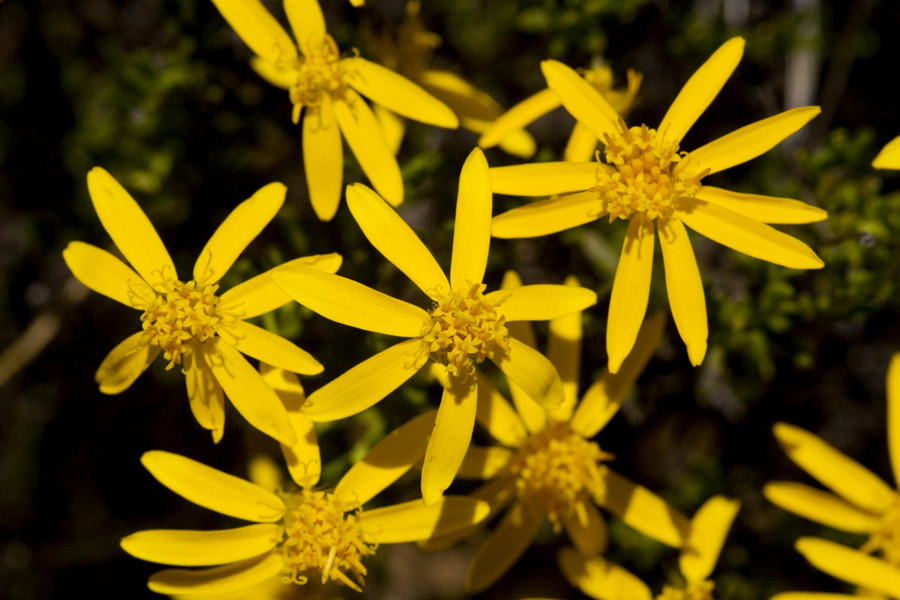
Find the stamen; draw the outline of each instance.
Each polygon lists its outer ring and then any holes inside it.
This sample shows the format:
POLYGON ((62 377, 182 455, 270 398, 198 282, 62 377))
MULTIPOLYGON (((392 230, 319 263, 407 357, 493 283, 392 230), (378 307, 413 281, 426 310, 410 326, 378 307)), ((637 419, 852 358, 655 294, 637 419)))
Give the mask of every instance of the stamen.
POLYGON ((165 357, 169 362, 166 368, 170 369, 176 364, 182 364, 182 355, 192 353, 195 344, 205 342, 215 334, 222 320, 217 311, 219 299, 215 294, 219 285, 206 285, 199 289, 193 280, 186 283, 174 280, 169 291, 164 294, 158 293, 141 316, 144 335, 141 342, 161 347, 165 357))
POLYGON ((338 48, 332 37, 326 34, 324 42, 317 48, 312 46, 304 57, 299 58, 294 66, 296 81, 289 91, 290 97, 293 105, 292 119, 294 123, 298 122, 302 108, 307 107, 315 109, 321 104, 323 95, 342 95, 348 86, 345 80, 346 74, 340 63, 340 57, 338 48))

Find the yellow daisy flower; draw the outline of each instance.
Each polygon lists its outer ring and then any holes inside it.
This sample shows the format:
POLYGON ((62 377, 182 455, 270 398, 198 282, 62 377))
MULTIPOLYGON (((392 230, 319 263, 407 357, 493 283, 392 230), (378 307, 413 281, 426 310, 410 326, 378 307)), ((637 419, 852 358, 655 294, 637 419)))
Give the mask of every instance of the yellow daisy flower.
MULTIPOLYGON (((550 88, 546 88, 515 105, 491 124, 477 141, 479 146, 486 149, 494 146, 503 140, 512 132, 525 127, 551 111, 562 106, 559 95, 550 88)), ((642 75, 631 69, 627 70, 627 84, 625 90, 613 88, 613 73, 609 66, 598 63, 588 69, 581 70, 582 77, 603 96, 618 115, 626 116, 633 104, 642 80, 642 75)), ((589 161, 594 157, 599 140, 586 125, 577 120, 564 151, 564 161, 589 161)))
POLYGON ((872 162, 872 167, 879 169, 900 169, 900 135, 889 142, 878 154, 872 162))
MULTIPOLYGON (((704 503, 690 523, 689 533, 679 557, 679 569, 684 581, 677 584, 663 586, 661 593, 655 596, 656 600, 713 600, 714 582, 709 578, 717 562, 729 530, 740 506, 738 501, 721 496, 715 496, 704 503)), ((567 579, 586 594, 598 600, 650 600, 654 597, 647 585, 623 567, 609 562, 599 556, 586 555, 571 549, 564 549, 559 556, 559 564, 567 579)))
POLYGON ((272 278, 292 298, 328 319, 369 331, 408 338, 363 362, 310 395, 306 414, 315 421, 330 421, 353 415, 375 404, 421 369, 431 359, 446 366, 449 374, 423 469, 422 490, 426 503, 434 502, 450 484, 471 440, 479 394, 475 365, 489 358, 533 400, 549 408, 561 404, 564 392, 557 371, 545 357, 508 334, 507 325, 510 321, 551 319, 595 304, 596 294, 588 289, 554 285, 536 285, 485 293, 484 277, 488 256, 492 202, 487 162, 478 148, 469 156, 461 172, 449 279, 411 228, 375 192, 360 184, 347 187, 348 206, 370 243, 425 293, 433 305, 428 311, 345 278, 302 267, 285 268, 272 278))
MULTIPOLYGON (((829 493, 798 482, 771 482, 765 486, 763 492, 767 499, 784 509, 827 526, 848 532, 868 535, 870 539, 861 546, 862 552, 877 553, 891 565, 900 568, 900 491, 892 488, 878 476, 808 431, 785 423, 777 423, 774 428, 774 434, 789 457, 809 474, 835 493, 829 493)), ((900 353, 892 358, 887 374, 887 420, 889 451, 895 479, 900 481, 900 353)))
POLYGON ((124 550, 136 558, 179 567, 206 567, 210 569, 166 569, 151 576, 147 586, 154 592, 173 595, 210 595, 230 593, 264 584, 277 577, 284 584, 305 584, 310 577, 337 582, 360 592, 367 572, 362 560, 375 553, 379 545, 423 540, 435 535, 444 535, 482 520, 490 512, 487 503, 469 498, 448 496, 429 506, 418 500, 370 510, 360 508, 408 470, 424 455, 424 441, 434 422, 435 411, 430 411, 404 424, 375 446, 367 457, 353 466, 330 493, 310 488, 311 478, 296 483, 302 487, 271 491, 264 486, 243 480, 179 455, 161 451, 149 451, 140 460, 158 481, 189 501, 222 514, 254 523, 234 529, 206 531, 178 530, 150 530, 134 533, 120 541, 124 550))
POLYGON ((373 113, 360 94, 398 114, 426 123, 449 128, 458 127, 458 119, 449 108, 409 80, 386 68, 355 55, 342 58, 333 39, 326 31, 323 14, 317 0, 285 0, 284 5, 297 44, 258 0, 212 0, 222 15, 255 54, 251 65, 267 81, 288 91, 293 105, 292 122, 298 123, 302 116, 304 165, 312 206, 321 220, 327 221, 333 218, 340 200, 343 172, 342 134, 366 175, 381 195, 395 206, 403 201, 403 184, 398 164, 373 113))
POLYGON ((684 135, 714 98, 741 59, 745 40, 736 37, 722 45, 689 80, 666 113, 658 130, 644 126, 628 128, 604 96, 569 67, 551 60, 541 64, 547 82, 569 112, 605 144, 605 161, 587 162, 559 162, 491 168, 493 192, 525 196, 565 194, 514 209, 493 218, 493 236, 504 238, 531 237, 557 232, 605 217, 630 221, 613 285, 608 318, 607 343, 610 370, 615 373, 633 345, 648 304, 656 231, 662 248, 669 301, 678 331, 686 344, 691 364, 700 365, 706 353, 708 330, 705 300, 701 278, 685 225, 710 239, 754 257, 792 268, 805 269, 820 268, 824 264, 807 245, 771 227, 767 223, 809 223, 827 218, 827 212, 794 200, 738 193, 700 184, 704 177, 750 160, 775 146, 820 112, 818 106, 793 109, 742 128, 687 154, 678 147, 684 135))
MULTIPOLYGON (((271 311, 291 300, 273 284, 270 270, 220 294, 218 283, 244 249, 272 219, 283 204, 286 188, 280 182, 267 185, 237 207, 217 229, 195 262, 192 279, 186 282, 178 278, 173 262, 151 222, 128 193, 107 171, 96 167, 87 175, 88 190, 102 224, 131 267, 103 249, 80 242, 71 242, 62 255, 74 276, 91 289, 141 312, 141 330, 125 339, 106 356, 95 376, 101 392, 115 395, 127 389, 160 353, 164 355, 168 369, 181 365, 193 414, 201 426, 211 431, 215 443, 221 439, 224 426, 224 393, 252 426, 284 443, 293 444, 296 440, 283 404, 242 353, 295 373, 316 374, 324 367, 308 353, 282 337, 243 320, 271 311)), ((333 272, 342 264, 338 254, 303 257, 287 263, 333 272)))

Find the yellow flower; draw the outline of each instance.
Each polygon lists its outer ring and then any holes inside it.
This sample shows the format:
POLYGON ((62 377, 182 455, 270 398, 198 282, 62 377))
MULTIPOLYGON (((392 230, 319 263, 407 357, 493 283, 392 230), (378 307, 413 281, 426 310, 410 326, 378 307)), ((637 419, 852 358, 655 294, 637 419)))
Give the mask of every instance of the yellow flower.
MULTIPOLYGON (((532 123, 546 114, 562 105, 559 95, 550 88, 546 88, 517 104, 493 122, 484 132, 477 143, 483 148, 491 148, 511 133, 532 123)), ((613 88, 613 72, 607 65, 599 63, 582 71, 583 78, 602 95, 617 114, 625 116, 632 106, 642 80, 642 75, 630 69, 627 73, 627 86, 625 90, 613 88)), ((564 152, 564 161, 590 161, 594 156, 599 140, 585 124, 576 121, 564 152)))
POLYGON ((900 169, 900 135, 892 140, 881 150, 873 161, 872 166, 878 169, 900 169))
POLYGON ((181 530, 145 530, 123 538, 122 549, 140 559, 181 567, 214 567, 207 569, 166 569, 151 576, 147 585, 155 592, 173 595, 210 595, 231 593, 267 583, 277 577, 284 584, 305 584, 310 577, 328 581, 336 581, 356 591, 361 591, 367 571, 363 561, 383 544, 419 541, 435 535, 444 535, 477 522, 489 514, 487 503, 469 498, 448 496, 429 506, 419 500, 363 511, 362 506, 401 476, 424 455, 424 442, 436 416, 431 410, 398 428, 373 448, 366 458, 354 465, 331 492, 312 489, 318 478, 296 482, 300 487, 272 491, 263 486, 227 474, 180 455, 154 450, 143 455, 142 463, 160 483, 195 504, 253 524, 233 529, 205 531, 181 530))
MULTIPOLYGON (((241 353, 302 375, 322 372, 322 365, 308 353, 287 340, 243 320, 271 311, 291 300, 273 284, 270 270, 220 294, 218 283, 244 249, 277 213, 284 200, 286 189, 280 182, 267 185, 237 207, 213 234, 194 265, 193 278, 185 283, 178 278, 173 262, 156 231, 136 202, 107 171, 95 167, 87 177, 92 202, 104 227, 131 267, 103 249, 80 242, 71 242, 62 255, 76 278, 93 290, 141 312, 141 330, 117 345, 102 362, 95 376, 101 392, 114 395, 127 389, 160 353, 168 363, 167 369, 181 365, 193 414, 201 426, 211 431, 214 441, 220 441, 224 425, 223 391, 252 426, 284 443, 293 444, 296 439, 281 401, 241 353)), ((341 256, 334 254, 298 258, 287 265, 301 264, 333 273, 340 266, 341 256)))
POLYGON ((536 285, 485 293, 484 277, 489 250, 492 201, 487 163, 481 150, 475 148, 461 170, 449 279, 415 233, 377 194, 360 184, 347 188, 348 207, 370 242, 425 293, 433 306, 428 311, 345 278, 302 267, 292 267, 273 275, 276 284, 295 300, 326 318, 368 331, 409 338, 364 361, 310 395, 305 413, 315 421, 330 421, 353 415, 375 404, 421 369, 431 359, 445 365, 449 373, 436 424, 425 458, 421 487, 426 503, 434 502, 450 484, 471 440, 479 394, 475 365, 489 358, 535 401, 545 406, 558 406, 564 396, 558 373, 546 358, 508 334, 507 322, 548 319, 587 308, 597 300, 591 290, 554 285, 536 285))
MULTIPOLYGON (((662 592, 656 596, 656 600, 713 600, 714 582, 709 579, 717 561, 731 525, 740 507, 740 502, 721 496, 715 496, 703 504, 691 521, 689 533, 679 557, 679 569, 684 579, 683 583, 663 586, 662 592)), ((653 597, 649 588, 638 578, 622 567, 597 556, 590 556, 567 548, 558 555, 561 569, 569 581, 588 595, 599 600, 649 600, 653 597)))
POLYGON ((644 126, 628 128, 603 95, 571 69, 556 61, 546 61, 541 65, 548 84, 571 114, 605 144, 605 161, 587 162, 560 162, 492 168, 491 177, 493 192, 525 196, 565 194, 508 211, 493 219, 493 236, 504 238, 529 237, 557 232, 602 218, 630 220, 612 290, 608 319, 607 343, 610 371, 616 372, 633 344, 647 308, 656 234, 659 230, 669 300, 674 319, 693 365, 699 365, 705 356, 708 332, 705 299, 697 263, 684 225, 709 238, 748 255, 794 269, 822 268, 823 262, 804 244, 765 223, 809 223, 827 218, 827 212, 794 200, 739 193, 700 184, 704 177, 749 160, 772 148, 820 112, 818 107, 796 108, 744 127, 689 153, 678 147, 684 135, 714 98, 741 59, 745 40, 736 37, 722 45, 688 81, 666 113, 657 131, 644 126))
POLYGON ((398 114, 426 123, 449 128, 458 127, 458 119, 448 107, 405 78, 390 70, 357 56, 342 58, 334 41, 326 31, 323 14, 316 0, 285 0, 284 6, 296 40, 296 45, 259 0, 213 0, 222 15, 256 55, 251 65, 267 81, 288 91, 293 105, 292 119, 296 124, 302 118, 304 164, 312 205, 319 218, 326 221, 333 218, 340 200, 343 172, 342 133, 365 174, 382 196, 394 206, 403 201, 403 183, 397 162, 374 115, 360 94, 398 114))
MULTIPOLYGON (((798 482, 773 482, 766 485, 763 491, 766 498, 784 509, 827 526, 849 532, 868 535, 870 539, 860 547, 863 552, 878 553, 891 565, 900 568, 900 491, 893 489, 879 477, 808 431, 785 423, 777 423, 774 428, 775 436, 790 458, 809 474, 834 492, 829 493, 798 482)), ((892 358, 887 375, 887 419, 889 451, 895 479, 900 481, 900 353, 892 358)))

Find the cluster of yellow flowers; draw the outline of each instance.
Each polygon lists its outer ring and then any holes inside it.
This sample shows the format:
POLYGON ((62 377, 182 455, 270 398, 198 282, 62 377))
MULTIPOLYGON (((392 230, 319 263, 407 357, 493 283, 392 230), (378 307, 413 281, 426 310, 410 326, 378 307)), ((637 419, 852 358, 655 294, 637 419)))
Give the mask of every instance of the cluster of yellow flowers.
MULTIPOLYGON (((235 208, 207 242, 189 279, 179 278, 168 252, 140 206, 110 174, 97 167, 86 176, 94 209, 125 261, 93 245, 72 241, 63 255, 74 276, 93 290, 141 312, 141 329, 112 349, 95 374, 101 393, 124 392, 158 356, 184 373, 192 413, 217 443, 223 435, 226 395, 251 426, 280 442, 293 484, 285 484, 263 463, 249 482, 176 454, 153 449, 141 461, 156 480, 191 502, 252 524, 220 531, 148 530, 123 538, 122 548, 137 558, 173 566, 150 577, 150 590, 180 597, 279 597, 287 584, 334 581, 359 592, 365 584, 366 560, 382 544, 414 541, 435 550, 470 535, 496 515, 502 515, 473 558, 464 587, 471 592, 486 590, 513 566, 547 519, 555 532, 565 529, 573 547, 559 553, 559 569, 581 591, 600 600, 652 598, 651 588, 627 570, 602 558, 608 546, 604 509, 641 533, 680 551, 681 581, 662 587, 656 599, 700 600, 713 598, 712 572, 740 503, 713 496, 690 519, 607 464, 614 458, 593 440, 618 410, 663 336, 664 315, 646 317, 656 235, 661 246, 670 308, 691 364, 700 365, 706 353, 708 332, 704 287, 686 228, 750 256, 794 269, 820 269, 824 263, 809 247, 770 225, 812 223, 828 217, 823 210, 792 199, 745 194, 705 185, 705 177, 757 157, 800 129, 820 112, 818 106, 796 108, 751 124, 689 152, 681 141, 733 73, 743 54, 744 39, 727 40, 688 80, 656 128, 627 125, 624 119, 642 81, 630 71, 626 90, 615 90, 607 66, 579 72, 555 60, 540 65, 548 87, 504 113, 490 97, 452 73, 430 69, 425 58, 436 43, 418 19, 418 3, 411 3, 401 37, 409 52, 383 50, 385 67, 336 47, 316 0, 284 0, 293 39, 258 0, 213 0, 219 11, 255 54, 251 65, 264 79, 288 91, 295 123, 301 122, 304 166, 312 206, 322 221, 334 218, 342 195, 344 138, 373 187, 354 182, 346 188, 346 205, 368 241, 425 294, 418 306, 336 274, 343 258, 333 253, 297 258, 222 292, 218 284, 244 249, 275 216, 284 202, 286 186, 271 182, 235 208), (403 117, 444 128, 464 127, 479 134, 482 149, 497 145, 524 159, 535 153, 535 142, 523 127, 561 104, 577 121, 562 161, 490 168, 481 148, 474 148, 460 171, 450 272, 444 270, 414 231, 392 208, 403 202, 403 181, 395 155, 404 131, 403 117), (606 344, 610 365, 578 400, 583 314, 598 298, 571 276, 561 285, 525 285, 510 271, 499 289, 489 291, 484 282, 491 238, 523 238, 555 233, 605 217, 629 221, 610 297, 606 344), (439 407, 416 417, 383 438, 332 487, 320 487, 321 461, 313 423, 347 418, 372 406, 423 369, 444 388, 439 407), (322 364, 294 343, 247 321, 293 301, 334 322, 402 339, 306 396, 297 376, 321 373, 322 364), (421 468, 421 497, 387 507, 363 509, 372 498, 414 467, 421 468), (549 197, 494 216, 492 194, 549 197), (456 477, 485 482, 467 496, 444 495, 456 477), (481 366, 488 359, 506 376, 511 404, 481 366), (539 352, 530 321, 549 320, 548 352, 539 352), (497 444, 482 446, 471 443, 476 421, 497 444)), ((900 493, 813 435, 788 424, 777 424, 774 434, 794 461, 838 495, 797 483, 777 482, 765 487, 766 498, 786 509, 835 528, 871 535, 859 551, 815 538, 800 538, 796 547, 817 568, 869 591, 900 599, 900 493)), ((900 358, 895 358, 888 373, 890 452, 896 473, 900 465, 900 358)), ((900 168, 900 137, 874 161, 878 168, 900 168)), ((787 593, 780 600, 823 598, 821 594, 787 593)))

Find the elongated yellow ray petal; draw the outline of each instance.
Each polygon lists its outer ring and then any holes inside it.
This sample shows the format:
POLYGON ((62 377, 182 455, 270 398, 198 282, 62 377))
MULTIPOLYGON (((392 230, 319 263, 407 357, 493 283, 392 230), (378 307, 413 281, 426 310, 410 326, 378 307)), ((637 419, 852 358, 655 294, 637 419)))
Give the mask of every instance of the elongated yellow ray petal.
POLYGON ((478 145, 483 148, 489 148, 495 146, 511 133, 528 125, 547 113, 561 105, 558 95, 552 89, 545 89, 529 97, 512 107, 494 121, 478 140, 478 145))
MULTIPOLYGON (((579 311, 550 320, 547 357, 556 368, 560 376, 564 390, 564 402, 559 408, 552 411, 552 417, 559 421, 570 421, 578 399, 578 386, 581 357, 582 323, 582 313, 579 311)), ((570 287, 579 287, 578 279, 574 276, 568 276, 563 284, 570 287)))
POLYGON ((681 547, 687 538, 690 528, 690 522, 683 514, 671 507, 661 498, 646 488, 630 481, 612 470, 607 469, 605 494, 602 505, 634 529, 664 544, 674 547, 681 547))
POLYGON ((156 593, 177 596, 214 596, 250 588, 277 576, 285 564, 280 550, 273 550, 260 557, 211 569, 168 569, 152 574, 148 581, 148 588, 156 593))
POLYGON ((314 109, 308 108, 304 111, 302 129, 303 158, 311 204, 319 219, 323 221, 330 221, 336 213, 340 201, 343 177, 343 150, 341 138, 341 130, 336 119, 334 105, 328 94, 322 96, 321 104, 314 109))
POLYGON ((900 135, 890 141, 878 154, 872 162, 872 166, 877 169, 900 169, 900 135))
POLYGON ((323 366, 310 354, 283 337, 247 322, 238 320, 234 323, 224 326, 219 330, 219 334, 226 341, 242 353, 280 368, 296 373, 307 375, 314 375, 323 372, 323 366))
POLYGON ((502 112, 502 107, 489 95, 450 71, 427 69, 421 73, 418 82, 424 89, 443 102, 458 116, 463 120, 483 122, 494 121, 502 112))
POLYGON ((548 162, 490 168, 490 180, 493 193, 519 196, 537 196, 581 192, 595 186, 597 182, 596 170, 599 166, 594 162, 548 162))
POLYGON ((274 523, 282 517, 285 509, 284 504, 278 496, 257 485, 240 478, 230 475, 186 457, 168 452, 155 450, 146 452, 141 456, 141 462, 154 478, 171 490, 193 503, 225 515, 245 520, 263 523, 274 523))
POLYGON ((514 238, 535 237, 558 232, 591 222, 606 214, 596 193, 591 191, 585 191, 551 198, 524 205, 496 216, 492 221, 492 236, 500 238, 514 238))
POLYGON ((362 512, 359 517, 360 527, 380 543, 403 543, 423 540, 433 537, 447 535, 481 521, 489 514, 490 508, 487 502, 465 497, 451 496, 442 498, 430 505, 424 505, 420 499, 386 507, 362 512))
POLYGON ((289 68, 283 63, 277 63, 255 56, 250 58, 250 65, 257 74, 269 83, 282 89, 287 90, 295 84, 297 80, 297 76, 296 72, 293 68, 289 68))
POLYGON ((544 518, 544 513, 535 506, 517 501, 510 509, 496 528, 479 548, 468 571, 465 587, 468 592, 475 593, 482 591, 497 581, 511 568, 532 542, 544 518))
POLYGON ((405 340, 360 363, 310 395, 304 409, 305 414, 314 421, 319 422, 336 420, 356 414, 375 404, 415 374, 421 368, 417 363, 417 354, 423 342, 419 339, 405 340))
POLYGON ((519 446, 527 434, 515 411, 490 381, 490 380, 479 371, 475 371, 478 378, 478 395, 476 415, 476 419, 488 432, 495 439, 506 446, 515 447, 519 446))
POLYGON ((354 184, 347 187, 347 202, 350 210, 366 237, 380 253, 398 268, 425 293, 432 295, 436 289, 442 289, 446 293, 450 288, 449 281, 430 252, 415 233, 383 199, 365 185, 354 184))
POLYGON ((430 538, 422 541, 418 544, 421 549, 429 551, 443 550, 466 538, 470 538, 472 534, 481 528, 484 523, 505 509, 508 504, 515 498, 517 492, 514 481, 508 478, 499 478, 487 482, 469 494, 469 497, 485 501, 490 505, 490 511, 483 521, 459 530, 454 533, 430 538))
POLYGON ((564 160, 572 162, 581 162, 590 161, 594 156, 597 148, 598 140, 590 130, 589 128, 580 122, 576 122, 575 126, 570 136, 564 151, 564 160))
POLYGON ((456 475, 457 477, 467 479, 492 479, 508 467, 514 455, 513 451, 497 446, 482 446, 470 445, 456 475))
POLYGON ((632 349, 645 314, 649 298, 655 236, 653 222, 636 217, 630 221, 614 280, 609 308, 606 345, 609 358, 609 372, 616 373, 632 349))
POLYGON ((94 207, 103 226, 124 256, 145 281, 161 292, 165 290, 165 283, 176 277, 175 267, 166 249, 153 226, 139 206, 123 187, 104 169, 95 166, 87 175, 88 188, 94 207))
POLYGON ((827 540, 809 537, 803 537, 796 540, 795 547, 812 565, 826 573, 847 582, 872 591, 883 593, 895 598, 900 596, 900 570, 884 561, 868 555, 860 551, 827 540))
POLYGON ((417 416, 391 432, 375 445, 361 461, 356 462, 342 478, 335 489, 335 495, 340 498, 363 505, 399 478, 424 457, 428 439, 434 427, 437 410, 431 410, 417 416))
POLYGON ((740 61, 744 50, 745 42, 743 38, 735 37, 724 43, 691 77, 683 87, 669 108, 658 129, 667 142, 680 142, 689 129, 703 113, 717 95, 740 61))
POLYGON ((95 374, 95 380, 99 385, 100 391, 105 394, 117 394, 128 388, 159 354, 161 350, 159 346, 152 346, 141 340, 145 333, 142 331, 130 336, 116 346, 104 359, 95 374))
POLYGON ((276 285, 298 302, 330 320, 369 331, 404 337, 418 337, 428 314, 421 308, 382 293, 349 279, 303 266, 280 268, 272 271, 272 277, 276 285))
POLYGON ((819 107, 812 106, 792 109, 743 127, 695 150, 690 153, 687 160, 679 164, 688 164, 699 171, 708 169, 710 173, 715 173, 748 161, 766 152, 797 131, 821 112, 819 107))
POLYGON ((865 510, 878 514, 885 512, 893 505, 895 495, 891 488, 875 474, 808 431, 786 423, 778 423, 772 428, 776 438, 791 460, 820 482, 853 504, 865 510))
POLYGON ((297 57, 297 48, 287 33, 263 5, 260 0, 213 0, 220 13, 248 46, 259 56, 272 62, 288 62, 297 57))
POLYGON ((450 276, 451 289, 460 290, 467 287, 467 282, 476 283, 482 282, 487 262, 490 239, 492 206, 491 182, 488 165, 483 153, 479 148, 475 148, 469 155, 462 168, 460 176, 454 230, 450 276))
POLYGON ((557 318, 580 311, 596 304, 596 293, 586 288, 561 285, 541 284, 520 287, 513 289, 500 290, 487 294, 486 298, 492 302, 496 299, 504 298, 500 310, 508 321, 525 321, 548 320, 557 318))
POLYGON ((599 600, 651 600, 652 596, 649 588, 637 577, 622 567, 610 562, 599 556, 587 556, 569 548, 564 548, 559 555, 559 565, 563 573, 570 583, 588 595, 599 600))
POLYGON ((221 387, 207 366, 206 359, 202 356, 203 346, 198 345, 194 355, 186 355, 183 371, 185 375, 187 393, 193 415, 200 425, 211 432, 214 443, 218 443, 221 439, 224 432, 224 394, 221 387))
POLYGON ((217 282, 221 279, 250 242, 257 237, 262 230, 274 217, 282 205, 286 194, 286 186, 277 182, 266 185, 234 209, 214 233, 201 252, 194 266, 193 277, 200 286, 217 282))
POLYGON ((581 500, 576 503, 572 510, 563 514, 563 523, 569 538, 577 549, 585 555, 593 555, 605 553, 607 547, 608 537, 606 522, 594 504, 589 501, 581 500))
POLYGON ((769 482, 763 489, 764 496, 770 501, 783 509, 803 517, 836 529, 856 533, 869 533, 877 529, 880 523, 880 516, 861 509, 834 494, 814 488, 802 483, 792 482, 769 482))
POLYGON ((698 366, 705 356, 707 347, 708 327, 704 290, 696 260, 687 231, 682 223, 675 218, 660 222, 660 243, 664 260, 666 284, 669 302, 678 331, 687 348, 691 364, 698 366))
POLYGON ((715 204, 697 200, 683 203, 682 207, 676 214, 687 226, 712 240, 749 256, 791 268, 802 269, 816 269, 824 266, 822 260, 804 243, 763 223, 731 211, 715 204))
POLYGON ((121 539, 121 547, 132 556, 152 562, 178 566, 209 566, 235 562, 258 556, 267 552, 282 540, 283 525, 271 523, 263 523, 233 529, 210 531, 180 530, 148 530, 138 532, 121 539))
POLYGON ((717 561, 726 537, 740 506, 740 502, 723 496, 714 496, 705 502, 692 520, 689 537, 681 553, 679 563, 681 572, 689 582, 701 582, 709 578, 717 561))
POLYGON ((319 49, 324 42, 326 31, 324 16, 317 0, 284 0, 285 11, 297 42, 304 55, 309 56, 312 51, 319 49))
POLYGON ((373 113, 366 103, 355 91, 347 89, 344 99, 334 101, 334 112, 341 130, 364 172, 377 192, 393 206, 399 205, 403 200, 404 193, 402 177, 396 160, 373 113))
POLYGON ((509 341, 510 351, 501 357, 495 357, 491 360, 500 368, 509 379, 517 384, 532 399, 544 408, 549 409, 557 408, 563 401, 563 390, 559 375, 551 362, 536 350, 510 336, 509 341))
MULTIPOLYGON (((527 430, 532 433, 544 430, 547 424, 547 409, 533 400, 527 391, 510 378, 508 378, 508 386, 516 412, 527 430)), ((537 343, 534 329, 529 321, 518 321, 507 324, 510 336, 529 348, 536 351, 537 343)), ((508 271, 504 277, 502 288, 507 289, 514 287, 509 284, 513 274, 517 281, 518 277, 513 271, 508 271)), ((521 286, 521 280, 516 284, 521 286)))
POLYGON ((470 443, 474 426, 478 394, 476 378, 470 378, 468 382, 463 383, 452 381, 444 388, 433 431, 425 453, 422 473, 421 488, 424 502, 429 505, 435 503, 452 482, 465 456, 470 443))
POLYGON ((398 153, 405 134, 406 122, 404 118, 377 104, 372 107, 374 114, 380 125, 384 134, 388 146, 394 155, 398 153))
POLYGON ((886 381, 887 399, 887 425, 889 454, 895 481, 900 484, 900 354, 893 354, 887 373, 886 381))
POLYGON ((70 243, 63 252, 63 257, 67 265, 77 279, 92 290, 133 308, 144 309, 151 303, 155 296, 154 290, 132 269, 111 253, 90 244, 75 241, 70 243))
POLYGON ((618 129, 619 116, 602 94, 571 68, 555 60, 546 60, 541 63, 541 68, 549 88, 555 92, 566 109, 578 121, 586 125, 599 140, 605 140, 605 134, 614 134, 618 129))
POLYGON ((793 199, 740 193, 710 186, 702 186, 696 195, 698 199, 721 206, 731 211, 764 223, 777 224, 801 224, 822 221, 828 217, 827 212, 817 207, 793 199))

